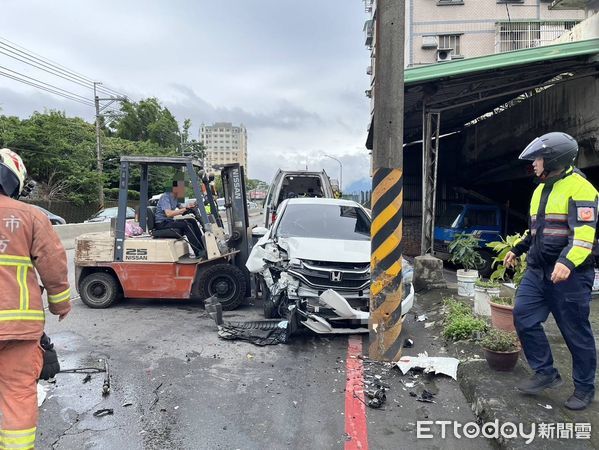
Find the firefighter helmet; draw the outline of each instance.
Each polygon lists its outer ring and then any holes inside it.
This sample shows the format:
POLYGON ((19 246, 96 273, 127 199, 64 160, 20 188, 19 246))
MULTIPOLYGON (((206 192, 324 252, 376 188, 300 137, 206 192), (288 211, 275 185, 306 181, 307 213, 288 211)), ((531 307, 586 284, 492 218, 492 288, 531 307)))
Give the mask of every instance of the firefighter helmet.
POLYGON ((576 140, 568 134, 561 132, 551 132, 535 139, 531 142, 528 145, 520 155, 518 159, 533 161, 537 158, 543 158, 545 171, 550 172, 567 168, 573 164, 578 152, 578 144, 576 140))
POLYGON ((8 196, 16 198, 22 193, 26 183, 27 172, 24 164, 20 156, 9 149, 4 148, 0 150, 0 189, 8 196))

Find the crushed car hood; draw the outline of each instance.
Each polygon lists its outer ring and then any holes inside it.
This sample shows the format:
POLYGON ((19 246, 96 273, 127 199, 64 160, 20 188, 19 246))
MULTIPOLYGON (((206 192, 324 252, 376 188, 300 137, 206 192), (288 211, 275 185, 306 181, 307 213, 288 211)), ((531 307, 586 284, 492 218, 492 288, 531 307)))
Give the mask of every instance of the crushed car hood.
POLYGON ((370 241, 342 240, 331 239, 301 238, 292 237, 290 238, 279 238, 278 243, 283 247, 288 249, 288 257, 307 260, 334 262, 370 263, 370 241))

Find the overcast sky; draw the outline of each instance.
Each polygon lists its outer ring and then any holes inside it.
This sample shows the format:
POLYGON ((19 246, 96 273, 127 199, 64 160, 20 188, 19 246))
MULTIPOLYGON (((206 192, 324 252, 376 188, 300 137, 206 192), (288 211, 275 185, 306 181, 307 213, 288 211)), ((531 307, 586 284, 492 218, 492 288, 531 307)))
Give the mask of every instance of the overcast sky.
MULTIPOLYGON (((228 121, 244 124, 248 128, 249 176, 269 181, 278 167, 292 169, 297 168, 326 169, 333 178, 338 178, 338 164, 322 156, 327 153, 340 158, 344 164, 344 186, 369 175, 369 158, 364 146, 370 105, 364 93, 369 83, 365 71, 370 59, 363 43, 362 27, 366 18, 362 0, 144 0, 105 0, 99 3, 76 0, 3 0, 0 18, 0 36, 126 94, 134 100, 151 96, 159 98, 176 116, 180 123, 187 117, 192 118, 195 136, 201 122, 228 121)), ((92 120, 92 108, 37 91, 13 80, 0 76, 0 106, 3 114, 27 117, 35 110, 57 109, 92 120)), ((72 90, 91 98, 91 92, 0 55, 0 65, 72 90)))

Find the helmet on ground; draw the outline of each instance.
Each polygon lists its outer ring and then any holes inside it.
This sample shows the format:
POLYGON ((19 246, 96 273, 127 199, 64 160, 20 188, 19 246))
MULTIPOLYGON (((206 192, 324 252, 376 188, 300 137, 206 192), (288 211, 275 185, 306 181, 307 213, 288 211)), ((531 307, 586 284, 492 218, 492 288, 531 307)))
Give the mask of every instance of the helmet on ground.
POLYGON ((27 176, 27 172, 24 164, 20 156, 9 149, 4 148, 0 150, 0 188, 6 195, 17 199, 25 187, 25 181, 27 176))
POLYGON ((573 164, 578 152, 578 142, 571 136, 562 132, 551 132, 535 139, 531 142, 528 145, 520 155, 518 159, 533 161, 537 158, 544 158, 544 168, 546 172, 550 172, 567 168, 573 164))

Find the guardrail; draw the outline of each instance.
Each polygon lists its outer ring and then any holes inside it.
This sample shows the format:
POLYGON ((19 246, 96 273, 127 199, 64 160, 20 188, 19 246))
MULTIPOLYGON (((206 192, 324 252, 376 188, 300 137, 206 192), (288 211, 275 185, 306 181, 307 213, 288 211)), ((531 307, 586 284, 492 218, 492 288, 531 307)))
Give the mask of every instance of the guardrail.
POLYGON ((59 236, 66 250, 69 250, 75 248, 75 240, 79 235, 94 232, 110 231, 110 222, 106 222, 104 223, 86 223, 76 224, 56 225, 52 226, 59 236))

